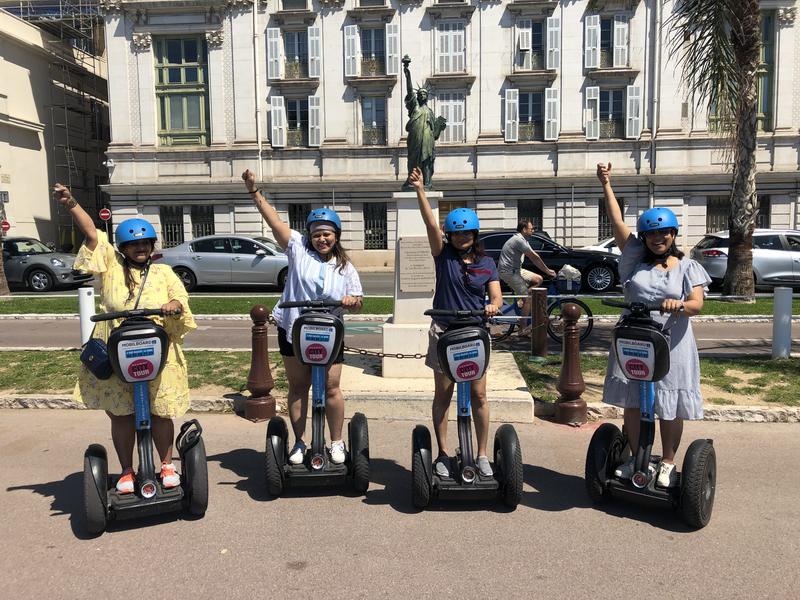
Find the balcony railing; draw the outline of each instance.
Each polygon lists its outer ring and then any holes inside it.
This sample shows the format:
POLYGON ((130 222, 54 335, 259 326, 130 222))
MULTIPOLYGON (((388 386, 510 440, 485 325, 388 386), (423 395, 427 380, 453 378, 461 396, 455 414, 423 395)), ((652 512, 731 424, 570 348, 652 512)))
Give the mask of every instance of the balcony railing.
POLYGON ((542 141, 544 138, 544 127, 542 121, 531 121, 529 122, 520 122, 519 125, 518 137, 519 141, 542 141))
POLYGON ((366 77, 369 76, 380 76, 385 75, 385 57, 382 55, 378 55, 373 57, 363 57, 361 61, 361 75, 366 77))
POLYGON ((364 127, 362 130, 362 135, 363 145, 386 145, 386 127, 364 127))
POLYGON ((625 125, 623 119, 608 119, 600 121, 600 139, 623 139, 625 136, 625 125))
POLYGON ((286 79, 299 79, 308 77, 308 61, 304 59, 296 60, 291 60, 287 59, 285 62, 284 77, 286 79))
POLYGON ((293 129, 287 129, 287 134, 286 147, 303 147, 308 146, 308 134, 306 126, 301 128, 293 129))

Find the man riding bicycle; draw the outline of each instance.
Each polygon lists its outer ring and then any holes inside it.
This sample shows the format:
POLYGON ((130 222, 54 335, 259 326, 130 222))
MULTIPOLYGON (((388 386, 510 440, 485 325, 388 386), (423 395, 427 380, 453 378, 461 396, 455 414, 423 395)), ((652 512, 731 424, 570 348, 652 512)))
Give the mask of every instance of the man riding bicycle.
POLYGON ((500 278, 512 289, 515 295, 525 296, 519 326, 519 335, 523 336, 530 335, 530 327, 525 327, 531 307, 530 303, 529 290, 541 285, 543 281, 543 276, 522 268, 523 257, 528 257, 535 267, 552 279, 556 275, 555 271, 549 269, 541 258, 530 246, 527 240, 533 232, 533 223, 528 219, 523 218, 518 221, 517 233, 504 244, 498 262, 498 270, 500 278))

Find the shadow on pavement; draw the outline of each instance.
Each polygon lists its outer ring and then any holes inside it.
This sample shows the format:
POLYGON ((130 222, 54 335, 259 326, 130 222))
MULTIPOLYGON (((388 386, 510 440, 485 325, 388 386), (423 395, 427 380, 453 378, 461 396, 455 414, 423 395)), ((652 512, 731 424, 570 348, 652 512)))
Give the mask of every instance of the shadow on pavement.
POLYGON ((377 458, 370 458, 370 480, 371 486, 362 502, 369 505, 389 505, 396 511, 406 514, 412 514, 418 512, 413 506, 411 500, 411 472, 403 466, 392 460, 377 458), (372 484, 384 485, 383 489, 373 489, 372 484))
POLYGON ((572 475, 568 475, 530 464, 523 464, 523 482, 536 491, 523 491, 522 505, 539 510, 554 512, 568 510, 574 508, 591 508, 591 503, 585 492, 584 482, 583 478, 572 475))
POLYGON ((248 448, 240 448, 229 452, 212 455, 207 457, 208 462, 217 461, 222 469, 232 472, 242 478, 237 482, 219 481, 217 485, 232 485, 238 490, 246 492, 252 499, 262 501, 274 499, 267 494, 263 470, 264 458, 263 452, 248 448))

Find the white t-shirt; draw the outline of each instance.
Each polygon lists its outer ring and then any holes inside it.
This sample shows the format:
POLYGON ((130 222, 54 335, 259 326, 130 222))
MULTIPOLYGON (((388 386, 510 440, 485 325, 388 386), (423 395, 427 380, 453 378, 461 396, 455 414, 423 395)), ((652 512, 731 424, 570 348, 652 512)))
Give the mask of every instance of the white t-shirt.
MULTIPOLYGON (((310 250, 306 247, 306 237, 292 229, 286 252, 288 259, 288 272, 284 289, 279 303, 285 301, 322 300, 340 300, 345 296, 363 296, 360 279, 354 266, 349 261, 341 273, 334 258, 324 263, 316 251, 310 250)), ((286 331, 287 342, 292 343, 292 329, 294 322, 300 314, 301 308, 280 309, 276 306, 272 313, 278 325, 286 331)), ((335 313, 342 314, 344 310, 336 309, 335 313)))

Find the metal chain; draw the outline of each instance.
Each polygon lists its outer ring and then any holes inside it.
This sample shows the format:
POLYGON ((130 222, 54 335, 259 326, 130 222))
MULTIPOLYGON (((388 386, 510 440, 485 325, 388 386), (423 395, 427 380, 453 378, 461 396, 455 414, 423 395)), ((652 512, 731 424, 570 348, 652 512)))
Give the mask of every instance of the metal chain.
POLYGON ((382 358, 386 357, 400 359, 423 359, 427 355, 418 353, 414 354, 390 353, 385 353, 377 351, 355 348, 345 346, 343 351, 354 353, 365 356, 374 356, 382 358))

